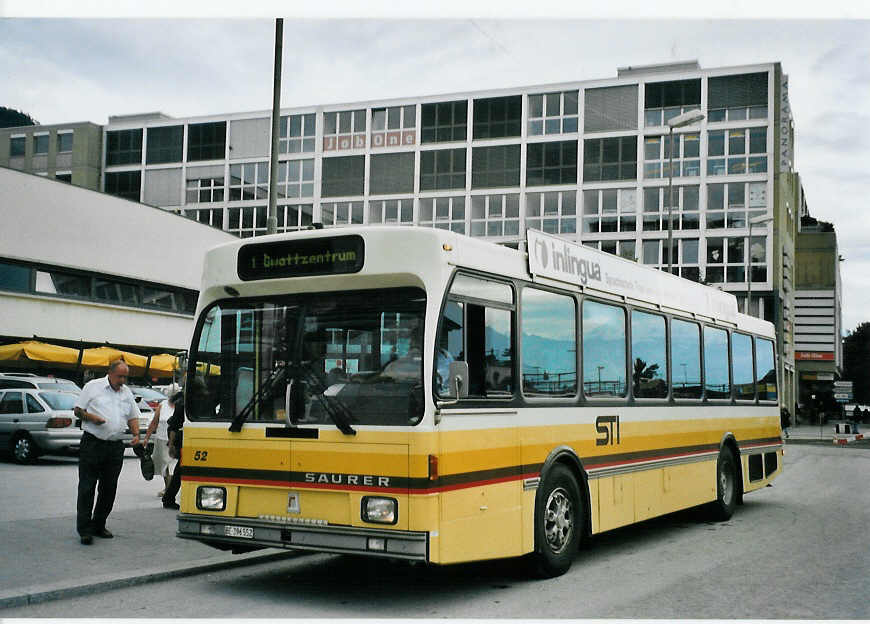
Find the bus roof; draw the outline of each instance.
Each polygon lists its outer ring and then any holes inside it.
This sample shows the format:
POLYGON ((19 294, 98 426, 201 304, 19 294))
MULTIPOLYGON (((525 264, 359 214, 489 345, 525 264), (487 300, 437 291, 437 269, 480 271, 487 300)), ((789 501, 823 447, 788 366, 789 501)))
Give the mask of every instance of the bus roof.
POLYGON ((324 286, 320 278, 328 274, 348 278, 333 280, 343 288, 352 283, 358 288, 367 287, 367 277, 402 273, 421 274, 441 270, 446 274, 456 266, 603 296, 696 318, 720 321, 766 336, 774 336, 773 326, 767 322, 738 312, 736 299, 732 294, 701 284, 555 236, 532 230, 527 231, 527 253, 488 241, 439 229, 401 226, 362 226, 344 228, 314 229, 230 242, 208 251, 203 274, 203 292, 219 287, 220 292, 200 299, 213 299, 223 295, 224 286, 231 286, 242 294, 263 294, 278 288, 278 278, 296 276, 305 279, 316 279, 324 286), (247 258, 251 249, 275 249, 279 256, 298 242, 339 238, 358 238, 365 259, 356 270, 330 265, 315 273, 294 273, 294 268, 278 268, 274 277, 257 275, 241 279, 238 266, 240 251, 247 258), (379 249, 387 249, 387 253, 374 253, 379 249))

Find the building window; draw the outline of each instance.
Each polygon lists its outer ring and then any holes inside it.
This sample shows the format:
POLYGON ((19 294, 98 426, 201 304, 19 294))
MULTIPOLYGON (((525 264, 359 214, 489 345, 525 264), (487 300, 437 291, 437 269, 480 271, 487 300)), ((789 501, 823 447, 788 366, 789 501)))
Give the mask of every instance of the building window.
POLYGON ((708 79, 708 122, 733 121, 752 119, 766 119, 768 114, 767 106, 768 98, 768 72, 759 73, 714 77, 708 79))
MULTIPOLYGON (((699 186, 673 186, 673 197, 674 205, 671 211, 672 229, 677 230, 696 230, 700 229, 699 196, 699 186)), ((649 187, 643 189, 644 204, 643 209, 643 231, 659 231, 668 229, 668 206, 670 195, 669 187, 649 187)))
POLYGON ((16 137, 10 137, 10 157, 21 157, 25 156, 26 148, 26 136, 18 136, 16 137))
POLYGON ((58 132, 57 137, 57 153, 67 153, 72 152, 73 146, 73 131, 67 132, 58 132))
POLYGON ((216 178, 208 178, 188 179, 186 184, 186 204, 199 203, 222 202, 224 198, 225 185, 223 176, 216 178))
POLYGON ((632 232, 637 230, 637 193, 635 189, 605 189, 601 190, 589 190, 583 191, 583 233, 611 232, 632 232))
MULTIPOLYGON (((746 237, 731 237, 729 238, 707 238, 707 244, 706 281, 710 283, 745 283, 745 268, 746 262, 745 249, 746 237)), ((765 279, 760 281, 766 281, 766 268, 763 266, 765 237, 752 237, 757 246, 756 251, 757 265, 764 270, 765 279)), ((753 258, 752 270, 755 271, 756 258, 753 258)))
POLYGON ((419 222, 421 226, 448 230, 462 234, 466 233, 465 217, 466 213, 466 204, 464 196, 456 196, 452 197, 424 198, 419 200, 419 222))
POLYGON ((316 113, 293 115, 280 117, 279 134, 279 153, 284 154, 315 152, 316 118, 316 113))
POLYGON ((475 147, 472 151, 472 189, 485 188, 514 187, 520 185, 520 145, 503 145, 488 147, 475 147))
POLYGON ((281 232, 294 231, 307 228, 313 223, 313 205, 309 204, 302 204, 298 205, 281 205, 277 206, 277 231, 281 232))
POLYGON ((370 157, 369 195, 409 194, 414 192, 414 178, 415 152, 400 152, 387 154, 375 154, 370 157))
POLYGON ((577 228, 576 191, 569 191, 537 192, 527 193, 525 199, 525 223, 527 229, 534 229, 553 234, 576 234, 577 228))
POLYGON ((365 110, 355 110, 353 111, 329 112, 324 113, 324 124, 323 151, 358 149, 366 148, 366 115, 365 110))
POLYGON ((183 136, 184 126, 177 126, 155 127, 147 129, 146 163, 151 164, 182 162, 183 136))
POLYGON ((71 184, 71 172, 67 171, 68 172, 57 172, 55 175, 55 180, 66 183, 71 184))
POLYGON ((374 200, 369 201, 369 218, 368 222, 371 224, 390 224, 413 225, 414 220, 413 209, 413 199, 406 199, 374 200))
POLYGON ((528 135, 533 136, 566 133, 573 133, 578 131, 578 90, 571 91, 529 95, 528 130, 528 135))
POLYGON ((707 175, 735 175, 751 173, 765 173, 767 169, 767 127, 708 131, 708 150, 707 175))
POLYGON ((431 191, 451 189, 464 189, 466 185, 466 148, 435 150, 421 151, 420 156, 420 191, 431 191))
POLYGON ((188 127, 187 162, 195 161, 224 159, 226 155, 226 121, 187 125, 188 127))
POLYGON ((279 162, 278 166, 277 198, 289 198, 314 197, 314 159, 304 159, 279 162))
POLYGON ((416 141, 416 105, 407 105, 372 109, 371 144, 373 148, 388 147, 398 147, 404 145, 414 145, 416 141))
POLYGON ((139 129, 111 131, 106 132, 106 166, 129 164, 141 164, 142 158, 142 137, 143 131, 140 127, 139 129))
POLYGON ((584 143, 584 161, 583 182, 619 180, 635 180, 637 176, 637 140, 635 136, 598 139, 587 139, 584 143))
POLYGON ((421 105, 421 143, 461 141, 467 140, 467 100, 444 102, 421 105))
POLYGON ((527 169, 526 182, 527 186, 567 184, 577 184, 577 141, 561 141, 563 142, 531 143, 527 145, 527 169))
POLYGON ((637 247, 635 239, 627 240, 584 240, 582 244, 585 246, 618 256, 633 261, 637 261, 637 247))
POLYGON ((52 270, 53 271, 44 271, 36 270, 35 292, 45 294, 52 294, 82 298, 91 298, 91 279, 87 276, 52 270))
MULTIPOLYGON (((657 266, 661 264, 661 252, 663 245, 663 241, 660 239, 647 239, 641 241, 641 260, 643 264, 650 266, 657 266)), ((667 259, 665 255, 664 263, 667 263, 667 259)))
POLYGON ((327 203, 321 204, 321 221, 325 227, 330 227, 357 224, 363 224, 364 220, 364 209, 362 200, 354 202, 343 202, 327 203))
POLYGON ((360 196, 364 195, 365 179, 365 156, 343 156, 343 157, 322 158, 322 186, 321 193, 323 197, 360 196))
MULTIPOLYGON (((674 135, 675 150, 673 156, 673 177, 687 177, 700 176, 701 172, 699 148, 700 144, 700 136, 697 132, 674 135)), ((644 137, 644 177, 650 179, 656 178, 669 177, 671 160, 669 146, 669 135, 644 137)))
POLYGON ((645 118, 644 123, 645 127, 656 127, 665 126, 670 119, 690 110, 697 109, 701 107, 701 79, 686 80, 657 83, 649 83, 645 85, 645 118))
POLYGON ((260 162, 230 165, 230 176, 229 201, 259 200, 268 199, 269 169, 269 162, 260 162))
POLYGON ((33 151, 34 155, 47 155, 49 146, 49 136, 50 135, 46 134, 33 135, 33 142, 34 146, 33 151))
POLYGON ((266 233, 267 221, 267 206, 246 206, 244 207, 231 207, 227 208, 227 231, 237 235, 242 238, 246 238, 266 233))
POLYGON ((141 171, 128 171, 126 172, 109 172, 105 173, 105 193, 113 195, 138 202, 140 198, 141 176, 141 171))
POLYGON ((745 183, 711 184, 707 186, 706 229, 735 228, 748 228, 748 220, 763 215, 767 213, 767 202, 766 198, 767 186, 766 182, 752 183, 745 183))
POLYGON ((479 99, 474 100, 473 119, 473 139, 485 139, 521 136, 522 126, 522 95, 479 99))
POLYGON ((638 85, 624 85, 619 86, 585 89, 584 117, 584 128, 586 132, 598 132, 628 130, 636 130, 638 123, 638 85))
POLYGON ((519 236, 519 194, 513 194, 497 195, 475 195, 471 197, 471 236, 484 237, 519 236))
POLYGON ((218 229, 223 229, 224 225, 224 217, 223 208, 202 208, 198 209, 186 209, 182 211, 182 215, 187 218, 218 229))
POLYGON ((18 292, 29 292, 31 287, 30 283, 31 269, 25 266, 0 261, 0 290, 18 292))

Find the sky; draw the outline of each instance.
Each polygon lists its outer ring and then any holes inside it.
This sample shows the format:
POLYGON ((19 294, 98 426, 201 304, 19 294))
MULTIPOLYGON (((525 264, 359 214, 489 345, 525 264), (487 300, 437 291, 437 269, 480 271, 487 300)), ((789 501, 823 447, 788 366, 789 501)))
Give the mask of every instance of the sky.
POLYGON ((782 1, 760 3, 732 0, 712 4, 669 2, 670 15, 656 15, 646 3, 617 0, 589 15, 575 3, 544 1, 524 4, 447 0, 438 4, 438 15, 425 5, 397 8, 398 2, 325 0, 281 5, 253 0, 245 3, 151 0, 146 13, 129 0, 83 0, 66 4, 53 0, 0 0, 0 105, 24 111, 43 124, 85 121, 106 124, 109 116, 156 111, 180 117, 271 109, 275 16, 284 17, 281 106, 288 107, 452 93, 614 77, 618 67, 697 60, 703 69, 779 61, 789 78, 789 97, 795 125, 795 168, 801 175, 811 216, 835 224, 842 261, 844 333, 870 318, 870 220, 863 210, 870 183, 870 8, 842 0, 810 8, 782 1))

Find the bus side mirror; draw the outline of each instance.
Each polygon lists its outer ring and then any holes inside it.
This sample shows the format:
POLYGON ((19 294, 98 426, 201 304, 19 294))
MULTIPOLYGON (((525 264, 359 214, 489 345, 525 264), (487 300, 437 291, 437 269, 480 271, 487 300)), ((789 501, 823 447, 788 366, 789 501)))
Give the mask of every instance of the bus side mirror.
POLYGON ((463 398, 468 396, 468 385, 469 371, 467 362, 463 361, 454 361, 449 363, 449 368, 448 377, 449 381, 448 386, 448 396, 457 399, 463 398))

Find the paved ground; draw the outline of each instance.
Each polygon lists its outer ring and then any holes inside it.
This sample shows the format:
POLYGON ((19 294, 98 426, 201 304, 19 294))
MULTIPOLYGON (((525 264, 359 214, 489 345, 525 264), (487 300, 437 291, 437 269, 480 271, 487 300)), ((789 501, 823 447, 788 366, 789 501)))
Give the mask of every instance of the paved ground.
MULTIPOLYGON (((70 482, 46 483, 44 495, 33 497, 32 508, 0 510, 0 532, 4 537, 3 556, 0 571, 0 608, 22 605, 232 566, 249 564, 269 558, 295 557, 292 551, 272 549, 241 555, 232 555, 195 542, 176 538, 176 511, 163 509, 155 494, 162 484, 155 480, 146 484, 138 473, 138 460, 128 456, 122 477, 134 486, 123 491, 110 518, 109 527, 115 534, 115 539, 105 540, 96 538, 91 546, 82 546, 75 531, 74 502, 75 472, 63 463, 75 463, 74 457, 56 461, 57 474, 70 482), (50 510, 45 498, 63 498, 60 513, 50 510)), ((832 444, 833 425, 820 427, 799 426, 791 428, 788 443, 832 444)), ((15 482, 16 474, 27 479, 26 467, 8 466, 3 479, 6 487, 20 492, 26 484, 15 482)), ((27 505, 26 499, 20 498, 18 504, 27 505)), ((867 439, 855 444, 868 444, 867 439)))

